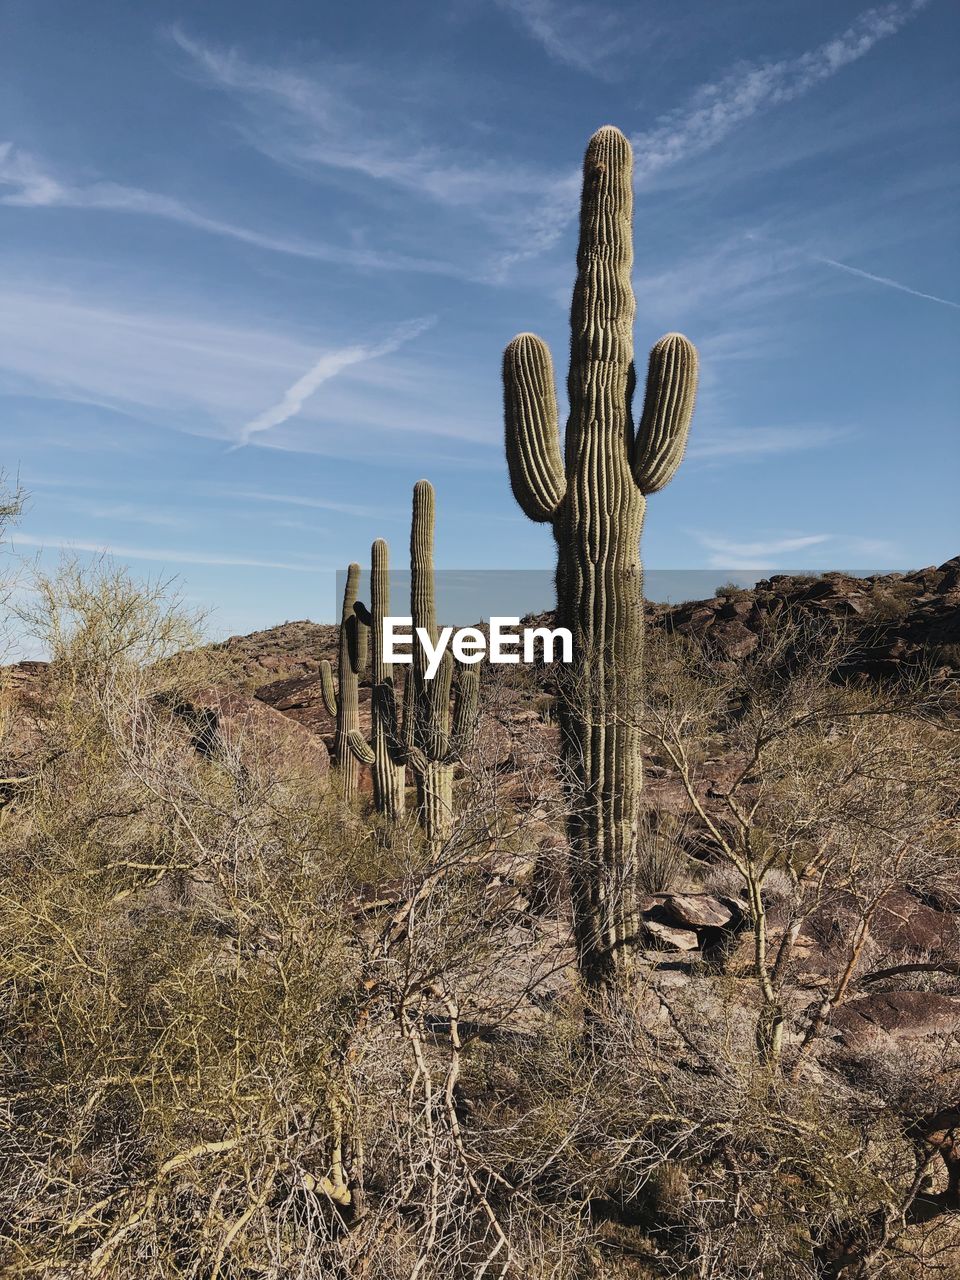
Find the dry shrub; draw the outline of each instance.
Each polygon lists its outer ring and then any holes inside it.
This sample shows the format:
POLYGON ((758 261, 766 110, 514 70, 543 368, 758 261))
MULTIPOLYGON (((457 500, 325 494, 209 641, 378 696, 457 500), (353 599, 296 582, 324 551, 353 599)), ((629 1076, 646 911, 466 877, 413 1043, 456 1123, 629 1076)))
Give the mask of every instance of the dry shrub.
MULTIPOLYGON (((956 845, 949 786, 956 750, 943 723, 823 680, 822 647, 804 666, 802 636, 734 672, 712 669, 688 646, 651 654, 653 747, 704 795, 699 776, 723 741, 745 765, 729 811, 713 843, 726 886, 757 901, 748 932, 753 958, 746 974, 649 966, 622 999, 591 1009, 572 979, 572 950, 560 894, 546 913, 529 908, 538 848, 562 848, 563 803, 550 754, 528 755, 545 726, 513 719, 517 686, 490 678, 485 693, 486 730, 461 768, 456 826, 445 848, 427 852, 414 829, 386 829, 324 785, 238 747, 201 754, 171 706, 218 678, 184 613, 106 565, 84 575, 74 567, 40 585, 32 622, 51 647, 43 733, 30 778, 18 787, 0 828, 0 993, 2 997, 0 1275, 152 1280, 438 1280, 442 1278, 783 1280, 882 1275, 908 1280, 955 1245, 943 1163, 922 1129, 924 1099, 948 1106, 950 1062, 886 1051, 861 1064, 833 1060, 792 967, 757 945, 757 928, 775 906, 784 932, 823 902, 853 904, 851 947, 881 892, 902 880, 946 894, 956 845), (778 1055, 767 1037, 770 991, 786 1028, 778 1055)), ((651 828, 662 843, 646 873, 672 885, 692 814, 651 828)))

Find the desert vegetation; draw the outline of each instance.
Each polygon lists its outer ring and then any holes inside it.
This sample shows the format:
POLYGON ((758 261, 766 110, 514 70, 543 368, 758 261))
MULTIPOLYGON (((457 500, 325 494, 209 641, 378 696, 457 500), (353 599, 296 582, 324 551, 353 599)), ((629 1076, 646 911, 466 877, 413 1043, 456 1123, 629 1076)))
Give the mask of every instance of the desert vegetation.
MULTIPOLYGON (((571 667, 443 667, 432 682, 419 659, 403 683, 384 660, 379 620, 390 611, 387 544, 372 543, 369 605, 359 600, 360 566, 349 569, 339 628, 281 627, 290 640, 205 646, 200 625, 161 584, 141 584, 110 563, 64 566, 6 605, 45 648, 50 661, 5 668, 0 829, 0 1162, 0 1276, 121 1280, 440 1280, 446 1278, 781 1280, 960 1276, 960 837, 957 672, 948 659, 960 588, 960 564, 886 583, 770 582, 671 611, 644 609, 638 549, 645 502, 678 468, 692 411, 697 356, 678 334, 653 348, 641 421, 633 428, 629 144, 608 128, 587 148, 564 459, 548 351, 526 334, 505 355, 507 453, 514 490, 526 515, 553 525, 558 545, 558 616, 576 637, 571 667)), ((410 616, 434 635, 433 487, 420 481, 412 499, 410 616)))

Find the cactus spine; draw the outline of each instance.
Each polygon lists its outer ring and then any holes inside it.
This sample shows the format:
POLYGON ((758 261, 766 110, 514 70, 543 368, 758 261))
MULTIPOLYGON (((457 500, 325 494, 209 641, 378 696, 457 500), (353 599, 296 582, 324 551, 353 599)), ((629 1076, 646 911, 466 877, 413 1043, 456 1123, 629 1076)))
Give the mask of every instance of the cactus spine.
MULTIPOLYGON (((419 820, 431 847, 440 847, 449 837, 453 824, 453 775, 455 762, 472 731, 476 719, 480 673, 475 666, 459 667, 455 684, 451 728, 451 691, 454 684, 454 662, 448 650, 434 679, 426 679, 427 658, 422 646, 415 641, 413 648, 412 679, 408 687, 412 704, 404 709, 407 734, 407 753, 417 783, 419 820)), ((429 481, 421 480, 414 486, 410 550, 411 572, 411 612, 414 629, 423 628, 435 645, 438 637, 433 558, 435 511, 435 491, 429 481)))
POLYGON ((665 335, 650 353, 643 415, 635 432, 631 404, 635 381, 632 328, 636 306, 629 277, 632 263, 632 151, 621 131, 607 125, 592 137, 585 154, 576 281, 571 311, 571 351, 568 384, 570 410, 565 437, 565 457, 561 457, 553 369, 548 347, 532 334, 520 334, 506 348, 503 365, 507 457, 513 492, 523 511, 534 521, 552 523, 558 550, 556 578, 559 622, 572 630, 575 662, 565 674, 560 710, 565 756, 575 782, 570 823, 572 895, 579 960, 584 979, 590 986, 605 987, 630 971, 629 946, 637 927, 635 875, 642 774, 641 731, 638 721, 643 635, 642 570, 638 551, 647 495, 662 488, 673 475, 683 455, 696 392, 697 358, 694 347, 680 334, 665 335))
POLYGON ((383 660, 383 620, 390 612, 388 545, 383 539, 377 539, 371 546, 371 601, 369 613, 358 601, 353 608, 362 624, 368 624, 371 634, 371 740, 369 744, 357 728, 348 734, 348 744, 359 762, 372 767, 374 803, 376 810, 392 821, 402 820, 405 806, 405 752, 398 736, 393 666, 383 660))
POLYGON ((339 637, 338 670, 339 690, 335 690, 333 674, 328 661, 321 662, 321 688, 324 703, 329 714, 335 718, 334 761, 341 775, 344 798, 350 802, 357 796, 359 781, 359 760, 350 745, 350 734, 359 731, 359 679, 366 667, 368 629, 356 614, 355 607, 361 570, 359 564, 351 563, 348 568, 344 592, 339 637))

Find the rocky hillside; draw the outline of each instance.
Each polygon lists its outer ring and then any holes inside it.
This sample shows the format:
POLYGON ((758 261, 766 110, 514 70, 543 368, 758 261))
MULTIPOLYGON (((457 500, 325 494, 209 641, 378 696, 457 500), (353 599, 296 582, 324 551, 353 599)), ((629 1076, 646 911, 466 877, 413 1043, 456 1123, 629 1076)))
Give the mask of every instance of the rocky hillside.
MULTIPOLYGON (((960 555, 940 565, 905 574, 880 575, 862 579, 835 572, 814 578, 777 575, 759 582, 752 589, 724 586, 710 599, 674 605, 648 604, 648 623, 704 642, 719 660, 740 660, 756 647, 760 633, 780 616, 804 615, 845 620, 858 642, 857 669, 874 678, 893 673, 906 664, 922 663, 944 675, 960 673, 960 555)), ((331 746, 334 726, 321 701, 319 670, 322 659, 336 663, 338 627, 302 620, 228 639, 208 648, 224 692, 247 695, 303 725, 331 746)), ((36 696, 46 664, 26 661, 5 670, 8 695, 17 704, 24 729, 37 716, 36 696)), ((369 686, 361 688, 361 716, 368 714, 369 686)), ((549 623, 552 615, 544 613, 528 620, 549 623)))
POLYGON ((858 642, 857 669, 873 677, 893 673, 903 663, 922 662, 935 669, 960 671, 960 556, 941 565, 906 574, 889 574, 860 579, 836 572, 813 578, 779 575, 758 582, 754 588, 722 587, 713 599, 653 611, 655 619, 670 629, 705 641, 720 657, 737 660, 755 649, 759 632, 781 614, 843 619, 858 642))
MULTIPOLYGON (((858 640, 857 669, 870 676, 890 675, 905 664, 922 662, 943 673, 960 672, 960 556, 941 565, 906 574, 892 574, 860 579, 834 572, 814 579, 779 575, 758 582, 754 588, 724 587, 711 599, 670 606, 648 604, 648 624, 702 640, 722 660, 740 660, 757 646, 759 633, 782 614, 844 619, 858 640)), ((301 621, 230 639, 216 647, 217 657, 224 660, 233 680, 263 702, 314 730, 330 742, 334 728, 320 697, 319 664, 324 657, 336 663, 337 627, 301 621)), ((538 615, 537 621, 549 621, 551 615, 538 615)))

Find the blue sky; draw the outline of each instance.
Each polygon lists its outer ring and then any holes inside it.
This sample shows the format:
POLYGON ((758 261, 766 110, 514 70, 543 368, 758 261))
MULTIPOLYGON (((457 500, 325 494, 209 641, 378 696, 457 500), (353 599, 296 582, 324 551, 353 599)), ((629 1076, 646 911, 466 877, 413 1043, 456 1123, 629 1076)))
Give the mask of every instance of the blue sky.
POLYGON ((357 0, 348 6, 289 0, 134 5, 117 0, 0 0, 0 461, 31 495, 14 540, 18 553, 52 564, 64 545, 86 555, 106 547, 139 574, 177 573, 190 600, 213 608, 212 629, 223 634, 334 612, 334 572, 383 535, 403 562, 412 482, 425 475, 438 487, 438 565, 445 568, 537 568, 554 562, 549 530, 527 522, 511 499, 502 452, 499 355, 515 331, 534 330, 550 341, 563 379, 574 262, 579 166, 587 136, 602 123, 616 123, 633 139, 636 156, 635 272, 638 353, 666 330, 682 329, 701 349, 702 385, 688 455, 671 486, 649 503, 643 557, 650 568, 917 567, 960 552, 956 508, 960 254, 956 226, 960 103, 954 85, 960 9, 948 0, 903 0, 870 8, 843 0, 678 0, 667 3, 577 3, 572 0, 357 0))

